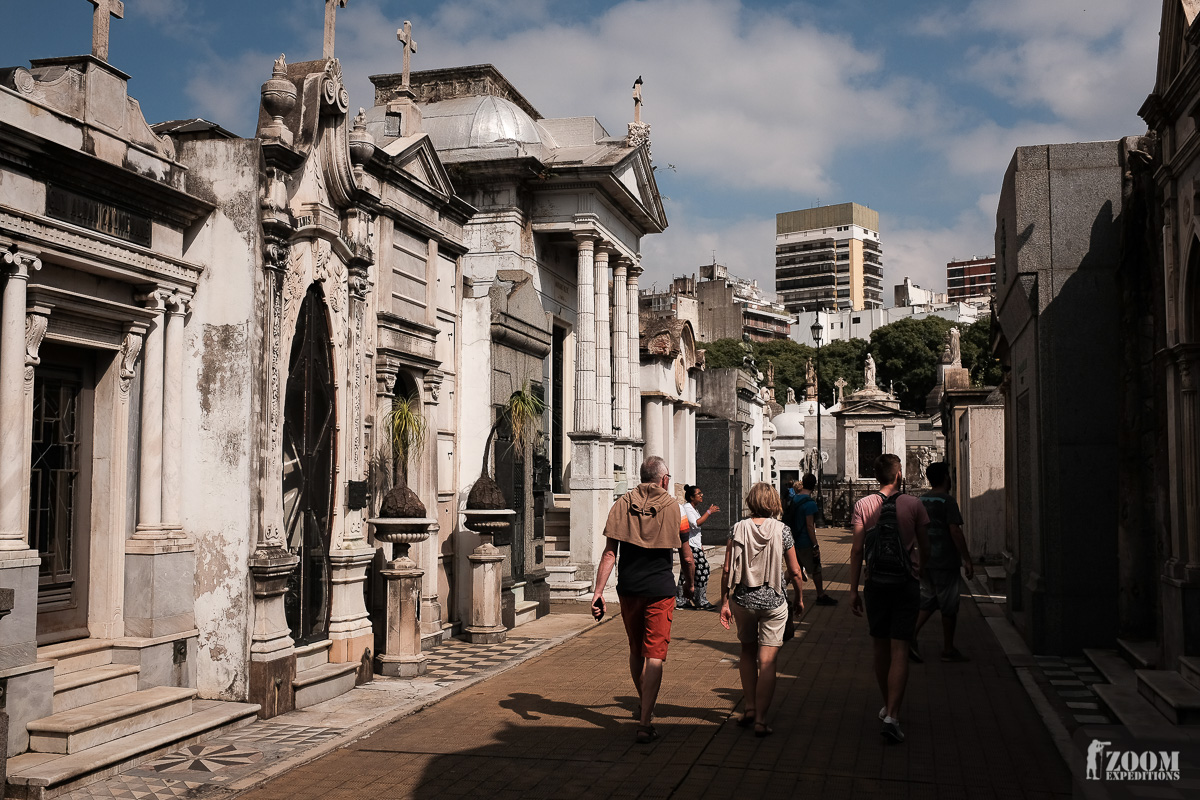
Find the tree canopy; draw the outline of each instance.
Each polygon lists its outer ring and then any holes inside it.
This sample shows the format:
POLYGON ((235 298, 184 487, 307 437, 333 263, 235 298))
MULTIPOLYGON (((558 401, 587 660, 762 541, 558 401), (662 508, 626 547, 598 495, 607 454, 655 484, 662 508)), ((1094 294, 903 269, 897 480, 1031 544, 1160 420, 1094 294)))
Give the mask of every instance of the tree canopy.
MULTIPOLYGON (((930 316, 922 319, 906 318, 875 330, 868 341, 860 339, 836 340, 822 346, 818 362, 816 349, 789 339, 745 344, 737 338, 698 343, 706 352, 706 364, 709 369, 741 366, 748 348, 760 371, 766 376, 769 362, 774 364, 776 399, 785 403, 788 388, 794 388, 797 399, 803 399, 806 380, 806 362, 811 357, 817 370, 820 402, 828 407, 837 401, 835 382, 839 377, 846 381, 845 395, 862 388, 864 362, 869 351, 876 361, 878 386, 886 391, 894 387, 903 409, 924 412, 927 396, 934 387, 947 332, 957 324, 940 317, 930 316)), ((1002 378, 1001 368, 990 352, 990 316, 964 327, 959 323, 962 366, 967 369, 974 386, 996 386, 1002 378)))

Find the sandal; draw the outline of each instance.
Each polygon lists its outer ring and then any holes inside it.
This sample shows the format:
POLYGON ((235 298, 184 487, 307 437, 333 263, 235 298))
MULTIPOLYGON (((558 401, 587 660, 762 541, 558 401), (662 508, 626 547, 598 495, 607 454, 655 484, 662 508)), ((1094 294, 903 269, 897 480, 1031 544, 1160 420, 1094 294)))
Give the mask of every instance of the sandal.
POLYGON ((658 739, 658 735, 652 725, 638 725, 635 740, 637 744, 648 744, 658 739))
POLYGON ((755 713, 752 709, 744 712, 742 717, 736 723, 738 727, 745 728, 753 726, 755 721, 755 713))
POLYGON ((754 734, 756 738, 763 738, 772 734, 774 730, 768 725, 758 721, 754 726, 754 734))

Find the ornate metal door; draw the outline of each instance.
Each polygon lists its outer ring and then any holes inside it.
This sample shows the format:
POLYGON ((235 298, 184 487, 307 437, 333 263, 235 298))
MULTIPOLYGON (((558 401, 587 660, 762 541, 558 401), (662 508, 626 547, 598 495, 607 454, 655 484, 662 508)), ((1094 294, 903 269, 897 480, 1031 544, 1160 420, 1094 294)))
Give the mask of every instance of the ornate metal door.
POLYGON ((91 370, 76 358, 65 358, 53 364, 54 347, 45 347, 42 365, 35 370, 31 459, 29 542, 40 554, 37 635, 40 644, 87 636, 88 565, 89 555, 92 403, 91 370))
POLYGON ((283 464, 284 522, 289 550, 301 559, 289 582, 284 605, 293 640, 302 644, 327 638, 331 602, 330 541, 334 491, 335 425, 335 393, 330 331, 322 292, 315 283, 308 291, 300 310, 291 351, 284 409, 283 464))

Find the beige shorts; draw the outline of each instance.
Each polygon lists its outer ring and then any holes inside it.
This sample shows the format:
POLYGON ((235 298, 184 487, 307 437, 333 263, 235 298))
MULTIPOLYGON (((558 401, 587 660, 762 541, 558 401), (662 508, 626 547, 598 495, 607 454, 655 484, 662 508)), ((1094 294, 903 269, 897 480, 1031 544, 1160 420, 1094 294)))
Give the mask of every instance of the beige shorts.
POLYGON ((729 606, 736 621, 739 641, 748 644, 756 643, 763 646, 781 647, 789 611, 788 603, 784 603, 772 610, 747 609, 732 601, 729 606))

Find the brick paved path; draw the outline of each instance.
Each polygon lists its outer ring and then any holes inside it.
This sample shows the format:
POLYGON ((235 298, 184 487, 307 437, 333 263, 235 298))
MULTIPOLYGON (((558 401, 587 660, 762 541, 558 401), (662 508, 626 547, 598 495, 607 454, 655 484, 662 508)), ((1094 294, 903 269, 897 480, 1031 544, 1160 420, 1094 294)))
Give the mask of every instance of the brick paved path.
MULTIPOLYGON (((849 535, 832 529, 820 536, 830 591, 844 602, 838 607, 810 607, 797 639, 782 648, 773 717, 774 735, 761 740, 733 724, 731 715, 740 704, 735 634, 720 627, 715 613, 679 611, 655 724, 662 738, 650 747, 633 744, 635 698, 628 672, 624 634, 619 620, 608 622, 543 655, 242 795, 257 800, 482 796, 504 798, 657 797, 962 798, 1060 798, 1070 796, 1070 777, 1020 684, 973 602, 964 598, 957 642, 971 663, 913 665, 903 720, 908 739, 903 745, 885 745, 878 732, 879 699, 870 668, 870 644, 863 620, 851 616, 845 597, 849 535)), ((921 636, 926 653, 936 656, 941 631, 935 618, 921 636)), ((719 596, 716 571, 709 596, 719 596)))

